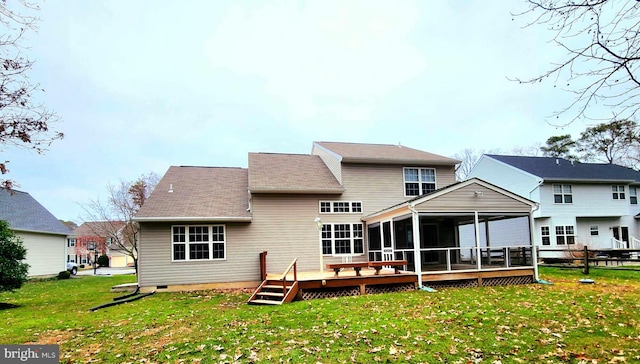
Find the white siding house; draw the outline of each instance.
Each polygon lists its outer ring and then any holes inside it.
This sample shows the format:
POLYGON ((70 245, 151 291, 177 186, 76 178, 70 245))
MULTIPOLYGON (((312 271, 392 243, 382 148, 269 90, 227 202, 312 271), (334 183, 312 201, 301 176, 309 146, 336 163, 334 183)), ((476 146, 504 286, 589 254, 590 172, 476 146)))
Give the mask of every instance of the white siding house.
POLYGON ((66 269, 65 261, 66 251, 66 237, 71 233, 69 229, 57 219, 45 208, 26 192, 14 191, 10 192, 5 189, 0 188, 0 220, 7 221, 11 230, 22 239, 27 252, 26 263, 30 265, 28 273, 29 276, 37 276, 54 275, 66 269))
MULTIPOLYGON (((535 223, 534 230, 534 238, 535 244, 544 248, 554 249, 581 246, 587 246, 591 249, 632 248, 639 246, 640 230, 637 216, 640 212, 637 196, 637 189, 640 185, 640 172, 620 166, 611 164, 585 163, 573 162, 562 158, 491 155, 483 155, 470 173, 470 177, 477 177, 537 202, 539 206, 533 215, 535 223)), ((567 254, 561 252, 542 254, 540 256, 562 256, 567 254)))

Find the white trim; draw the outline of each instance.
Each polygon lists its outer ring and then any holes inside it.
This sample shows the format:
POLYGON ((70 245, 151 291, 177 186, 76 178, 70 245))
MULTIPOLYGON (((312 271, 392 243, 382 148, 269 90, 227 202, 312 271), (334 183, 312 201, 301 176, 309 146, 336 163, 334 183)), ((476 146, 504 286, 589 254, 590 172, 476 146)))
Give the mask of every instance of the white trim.
POLYGON ((436 168, 430 167, 425 167, 412 166, 408 167, 403 167, 403 191, 404 197, 415 197, 423 195, 433 191, 426 191, 428 192, 423 191, 422 186, 423 183, 433 183, 434 187, 434 191, 438 189, 437 184, 436 168), (418 181, 406 181, 406 169, 417 169, 418 173, 418 181), (425 170, 433 170, 433 178, 434 178, 433 182, 429 181, 422 181, 421 178, 422 175, 420 171, 424 169, 425 170), (418 183, 418 195, 407 195, 407 183, 418 183))
MULTIPOLYGON (((335 257, 350 256, 364 256, 367 250, 365 236, 365 225, 361 222, 347 222, 341 223, 324 223, 323 226, 331 226, 330 238, 323 238, 322 235, 323 232, 321 228, 320 233, 320 244, 322 251, 322 256, 331 256, 335 257), (335 233, 336 233, 335 225, 348 225, 349 229, 350 253, 336 253, 336 239, 335 233), (331 254, 324 254, 323 244, 323 240, 330 240, 331 244, 331 254), (362 253, 355 253, 355 242, 356 238, 362 240, 362 253), (361 225, 361 237, 356 237, 354 233, 354 225, 361 225)), ((337 240, 347 240, 342 238, 337 240)))
POLYGON ((171 226, 170 232, 171 252, 171 262, 181 263, 182 262, 193 262, 216 261, 227 261, 227 236, 226 234, 227 230, 225 224, 208 224, 200 225, 196 224, 188 225, 183 225, 177 224, 171 226), (190 256, 189 246, 192 244, 207 244, 209 251, 209 258, 205 259, 190 259, 189 254, 190 256), (188 236, 189 236, 189 227, 207 227, 208 242, 190 242, 188 236), (183 227, 184 230, 185 242, 174 242, 174 227, 183 227), (223 241, 213 241, 213 227, 223 227, 223 241), (185 259, 175 259, 174 245, 184 245, 185 249, 184 251, 185 259), (223 243, 223 250, 224 258, 214 258, 213 244, 219 244, 223 243))
POLYGON ((362 201, 358 201, 336 200, 320 200, 318 203, 318 210, 320 214, 363 214, 363 205, 364 205, 362 201), (339 203, 348 204, 349 211, 340 211, 338 212, 334 211, 335 205, 339 203), (322 203, 329 203, 329 211, 322 211, 322 203), (360 211, 353 211, 353 204, 360 204, 360 211))

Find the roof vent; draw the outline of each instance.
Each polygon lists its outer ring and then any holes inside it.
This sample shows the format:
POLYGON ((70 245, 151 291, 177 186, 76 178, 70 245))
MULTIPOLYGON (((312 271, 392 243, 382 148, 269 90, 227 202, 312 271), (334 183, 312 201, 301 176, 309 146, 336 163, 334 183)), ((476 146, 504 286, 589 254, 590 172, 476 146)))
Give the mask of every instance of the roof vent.
POLYGON ((558 164, 559 166, 559 159, 557 159, 555 161, 557 166, 558 164))
POLYGON ((169 193, 173 193, 173 186, 174 185, 170 184, 169 189, 167 192, 169 193))

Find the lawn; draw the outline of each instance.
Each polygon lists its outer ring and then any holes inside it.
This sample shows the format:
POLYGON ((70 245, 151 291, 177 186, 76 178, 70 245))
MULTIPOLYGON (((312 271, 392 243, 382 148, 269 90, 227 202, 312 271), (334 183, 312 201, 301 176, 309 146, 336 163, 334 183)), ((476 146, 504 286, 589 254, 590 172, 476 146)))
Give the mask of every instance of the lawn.
POLYGON ((60 344, 61 362, 153 363, 284 362, 393 362, 501 363, 530 362, 608 363, 640 361, 640 272, 593 269, 589 276, 596 284, 580 284, 578 280, 585 277, 577 270, 541 268, 541 278, 555 283, 468 289, 447 289, 432 293, 421 291, 296 302, 278 307, 245 305, 249 292, 219 292, 161 293, 130 303, 89 313, 89 308, 109 301, 118 294, 108 293, 111 285, 136 281, 133 276, 75 278, 70 280, 30 282, 15 293, 0 293, 0 344, 27 343, 60 344))

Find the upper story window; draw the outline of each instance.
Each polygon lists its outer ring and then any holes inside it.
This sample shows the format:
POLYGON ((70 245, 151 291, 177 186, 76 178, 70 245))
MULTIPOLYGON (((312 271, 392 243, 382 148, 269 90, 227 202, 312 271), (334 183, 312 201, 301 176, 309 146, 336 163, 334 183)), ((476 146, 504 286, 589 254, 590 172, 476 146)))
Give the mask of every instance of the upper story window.
POLYGON ((630 204, 638 204, 637 195, 637 188, 635 187, 631 187, 630 185, 629 190, 629 196, 630 204))
POLYGON ((75 247, 76 240, 75 238, 72 238, 68 239, 68 247, 75 247))
POLYGON ((358 201, 320 201, 320 213, 362 213, 362 202, 358 201))
POLYGON ((621 200, 625 199, 625 186, 623 185, 613 185, 612 188, 612 195, 613 199, 618 200, 618 199, 621 200))
POLYGON ((563 184, 554 184, 553 187, 554 199, 554 203, 561 204, 567 204, 572 203, 572 186, 563 184))
POLYGON ((226 242, 225 241, 225 229, 224 225, 201 225, 193 226, 186 225, 182 226, 172 226, 172 252, 174 261, 204 260, 225 259, 226 242))
POLYGON ((404 178, 405 196, 418 196, 436 190, 436 182, 435 169, 431 168, 404 168, 404 178))

